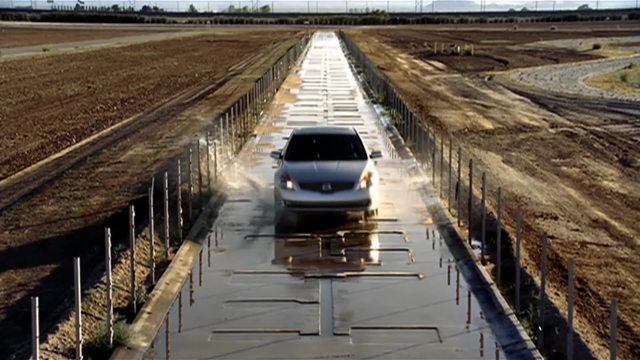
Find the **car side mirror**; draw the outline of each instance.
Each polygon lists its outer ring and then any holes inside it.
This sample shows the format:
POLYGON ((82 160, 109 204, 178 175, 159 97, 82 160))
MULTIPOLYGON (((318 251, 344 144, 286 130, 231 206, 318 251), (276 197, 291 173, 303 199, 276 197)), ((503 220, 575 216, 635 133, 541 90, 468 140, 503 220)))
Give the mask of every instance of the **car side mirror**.
POLYGON ((373 151, 370 153, 370 157, 371 159, 375 159, 382 158, 382 152, 380 151, 373 151))
POLYGON ((282 158, 282 151, 280 150, 275 150, 277 151, 272 151, 270 154, 271 158, 275 159, 276 160, 281 160, 282 158))

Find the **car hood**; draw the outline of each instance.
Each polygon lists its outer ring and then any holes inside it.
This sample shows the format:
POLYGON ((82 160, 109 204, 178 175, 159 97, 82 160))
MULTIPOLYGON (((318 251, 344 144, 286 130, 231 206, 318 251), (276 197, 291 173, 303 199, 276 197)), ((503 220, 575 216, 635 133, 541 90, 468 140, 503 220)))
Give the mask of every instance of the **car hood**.
POLYGON ((339 181, 351 181, 355 182, 359 181, 361 176, 368 164, 367 160, 361 161, 315 161, 293 162, 285 162, 283 170, 287 173, 297 182, 316 182, 339 181))

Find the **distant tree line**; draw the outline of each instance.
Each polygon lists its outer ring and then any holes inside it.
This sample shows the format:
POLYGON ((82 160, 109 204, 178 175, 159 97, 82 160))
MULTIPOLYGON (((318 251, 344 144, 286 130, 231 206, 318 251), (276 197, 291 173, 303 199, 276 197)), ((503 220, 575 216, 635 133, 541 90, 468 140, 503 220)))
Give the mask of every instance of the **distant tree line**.
MULTIPOLYGON (((165 10, 155 7, 148 6, 135 13, 131 7, 125 8, 114 5, 109 7, 77 7, 69 8, 61 7, 51 12, 29 12, 25 11, 5 12, 0 13, 0 21, 63 22, 150 23, 179 23, 202 24, 274 24, 285 25, 289 24, 330 25, 392 25, 415 24, 464 24, 529 23, 556 22, 603 21, 640 20, 640 12, 633 12, 622 15, 606 15, 595 12, 561 14, 545 16, 533 16, 529 14, 520 16, 492 17, 457 15, 398 16, 381 11, 358 15, 328 15, 280 17, 270 17, 232 16, 236 8, 229 7, 225 13, 209 14, 203 17, 194 13, 198 10, 193 8, 194 15, 187 17, 172 17, 168 15, 160 15, 165 10)), ((268 12, 267 8, 261 7, 258 12, 268 12)))
POLYGON ((222 12, 231 13, 250 13, 254 12, 261 13, 271 13, 271 7, 268 5, 264 5, 259 7, 251 8, 247 7, 249 6, 237 7, 233 6, 235 5, 229 5, 229 7, 222 12))

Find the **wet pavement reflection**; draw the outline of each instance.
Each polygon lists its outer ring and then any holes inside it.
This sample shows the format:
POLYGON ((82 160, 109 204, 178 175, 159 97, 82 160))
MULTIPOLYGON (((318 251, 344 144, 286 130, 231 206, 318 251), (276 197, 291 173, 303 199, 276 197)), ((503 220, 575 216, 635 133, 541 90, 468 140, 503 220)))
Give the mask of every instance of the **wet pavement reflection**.
POLYGON ((234 168, 225 174, 229 197, 203 244, 203 250, 170 313, 168 337, 165 328, 161 329, 148 357, 181 359, 202 358, 350 358, 457 359, 500 358, 502 354, 478 304, 425 206, 436 198, 422 192, 426 179, 411 171, 412 162, 398 159, 387 137, 378 111, 363 94, 335 35, 329 31, 315 34, 304 60, 283 86, 253 139, 244 147, 234 168), (369 149, 383 151, 384 158, 377 163, 381 178, 382 206, 375 218, 365 219, 357 214, 345 216, 302 216, 280 224, 274 223, 272 176, 274 164, 268 153, 282 146, 292 128, 322 124, 353 126, 361 133, 369 149))

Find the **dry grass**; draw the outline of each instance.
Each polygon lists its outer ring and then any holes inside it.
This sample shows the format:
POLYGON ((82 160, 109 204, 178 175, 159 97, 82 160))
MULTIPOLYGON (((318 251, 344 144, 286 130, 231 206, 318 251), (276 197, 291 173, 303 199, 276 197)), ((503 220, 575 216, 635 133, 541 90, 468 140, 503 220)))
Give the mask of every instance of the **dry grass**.
POLYGON ((636 63, 632 63, 622 69, 608 73, 594 76, 587 81, 592 86, 611 91, 625 94, 640 95, 640 64, 636 63))

